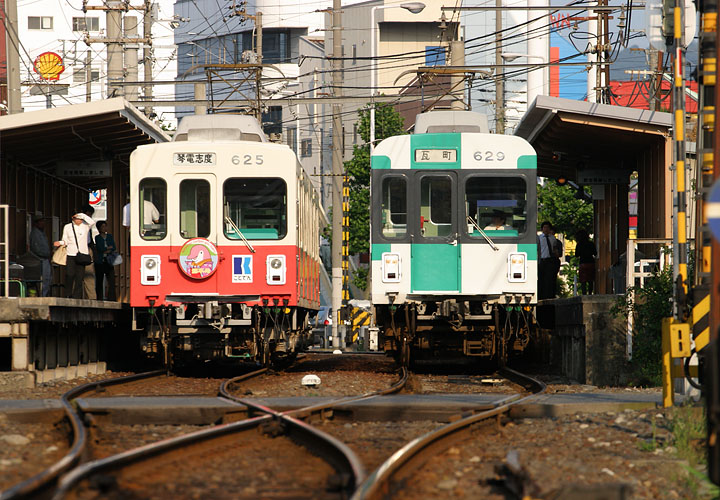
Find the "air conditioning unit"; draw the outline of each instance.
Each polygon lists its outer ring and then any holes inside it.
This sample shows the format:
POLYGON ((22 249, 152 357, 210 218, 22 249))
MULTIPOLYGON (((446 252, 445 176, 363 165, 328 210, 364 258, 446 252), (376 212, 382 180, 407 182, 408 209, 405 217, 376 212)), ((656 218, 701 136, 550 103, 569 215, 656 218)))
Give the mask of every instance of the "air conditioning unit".
POLYGON ((244 50, 241 55, 241 59, 244 64, 256 64, 257 62, 257 55, 254 51, 250 50, 244 50))

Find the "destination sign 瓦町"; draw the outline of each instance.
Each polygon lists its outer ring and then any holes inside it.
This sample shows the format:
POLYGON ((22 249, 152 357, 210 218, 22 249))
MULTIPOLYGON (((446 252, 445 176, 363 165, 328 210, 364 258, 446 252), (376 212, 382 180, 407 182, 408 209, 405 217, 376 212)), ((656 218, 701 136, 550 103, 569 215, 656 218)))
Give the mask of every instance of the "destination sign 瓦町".
POLYGON ((452 163, 457 161, 457 151, 454 149, 415 149, 415 162, 422 163, 422 162, 433 163, 444 163, 448 162, 452 163))

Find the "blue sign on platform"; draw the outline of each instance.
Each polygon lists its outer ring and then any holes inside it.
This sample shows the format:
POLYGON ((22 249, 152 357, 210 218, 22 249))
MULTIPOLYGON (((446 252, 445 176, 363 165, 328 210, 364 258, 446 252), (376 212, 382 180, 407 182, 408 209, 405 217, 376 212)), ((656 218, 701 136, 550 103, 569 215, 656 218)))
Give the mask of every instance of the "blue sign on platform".
POLYGON ((720 179, 714 183, 707 203, 705 207, 705 215, 708 221, 711 230, 716 240, 720 242, 720 179))

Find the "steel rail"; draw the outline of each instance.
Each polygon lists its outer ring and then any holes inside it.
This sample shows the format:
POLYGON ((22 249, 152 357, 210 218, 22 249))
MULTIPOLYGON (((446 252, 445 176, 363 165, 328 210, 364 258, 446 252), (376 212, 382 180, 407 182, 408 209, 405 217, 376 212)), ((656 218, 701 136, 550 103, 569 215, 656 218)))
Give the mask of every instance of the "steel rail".
POLYGON ((68 391, 61 397, 61 403, 72 428, 73 436, 73 442, 71 448, 66 455, 53 465, 39 473, 7 490, 0 494, 0 500, 5 500, 28 497, 38 495, 45 489, 51 487, 52 483, 57 481, 60 476, 68 471, 79 462, 87 444, 87 434, 82 417, 75 408, 72 401, 83 394, 99 388, 131 382, 137 380, 159 376, 167 374, 165 370, 157 370, 133 375, 100 381, 92 382, 79 386, 68 391))
MULTIPOLYGON (((64 498, 79 482, 88 477, 101 472, 148 459, 190 445, 255 428, 266 422, 278 422, 283 430, 284 435, 316 453, 328 462, 340 475, 344 482, 340 486, 344 488, 349 496, 364 479, 365 473, 361 462, 351 449, 339 440, 307 424, 298 418, 277 411, 249 400, 235 397, 229 393, 229 387, 234 384, 266 373, 269 369, 264 368, 224 381, 219 390, 220 395, 236 404, 245 406, 250 412, 257 412, 262 414, 242 421, 225 424, 149 444, 115 455, 83 464, 70 471, 60 481, 52 500, 64 498)), ((344 402, 395 392, 401 389, 407 379, 407 371, 403 370, 399 381, 389 388, 375 393, 345 398, 327 403, 293 411, 302 414, 303 410, 308 415, 344 402)))
POLYGON ((391 484, 392 480, 399 480, 408 475, 427 460, 433 453, 449 446, 450 438, 454 442, 465 433, 469 433, 474 425, 506 413, 515 405, 545 391, 545 384, 508 368, 504 368, 499 371, 506 378, 532 391, 531 395, 516 394, 502 399, 495 403, 495 407, 449 424, 419 437, 408 443, 397 451, 374 471, 354 493, 350 500, 373 500, 392 497, 391 484))

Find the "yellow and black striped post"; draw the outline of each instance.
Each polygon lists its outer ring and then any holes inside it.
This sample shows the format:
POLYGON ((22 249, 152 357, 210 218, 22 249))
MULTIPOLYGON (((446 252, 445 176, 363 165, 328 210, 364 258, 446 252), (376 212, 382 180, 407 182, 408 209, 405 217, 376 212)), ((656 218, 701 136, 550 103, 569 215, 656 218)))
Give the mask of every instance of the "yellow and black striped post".
POLYGON ((685 50, 683 45, 684 21, 684 0, 675 0, 675 6, 673 12, 674 18, 673 65, 673 105, 674 122, 673 133, 675 158, 675 176, 677 215, 675 222, 675 232, 674 237, 676 244, 675 252, 676 266, 674 276, 676 281, 674 306, 674 317, 678 320, 682 321, 686 319, 686 307, 685 298, 688 292, 687 273, 687 216, 685 127, 685 80, 684 76, 685 50))
POLYGON ((356 307, 350 309, 350 319, 352 326, 352 339, 353 343, 357 342, 359 338, 359 334, 362 327, 367 326, 369 327, 371 322, 371 313, 356 307))
POLYGON ((347 173, 343 176, 342 199, 343 220, 342 229, 342 308, 343 312, 341 316, 345 321, 348 316, 349 290, 349 241, 350 237, 349 233, 350 229, 349 218, 349 183, 347 173))

